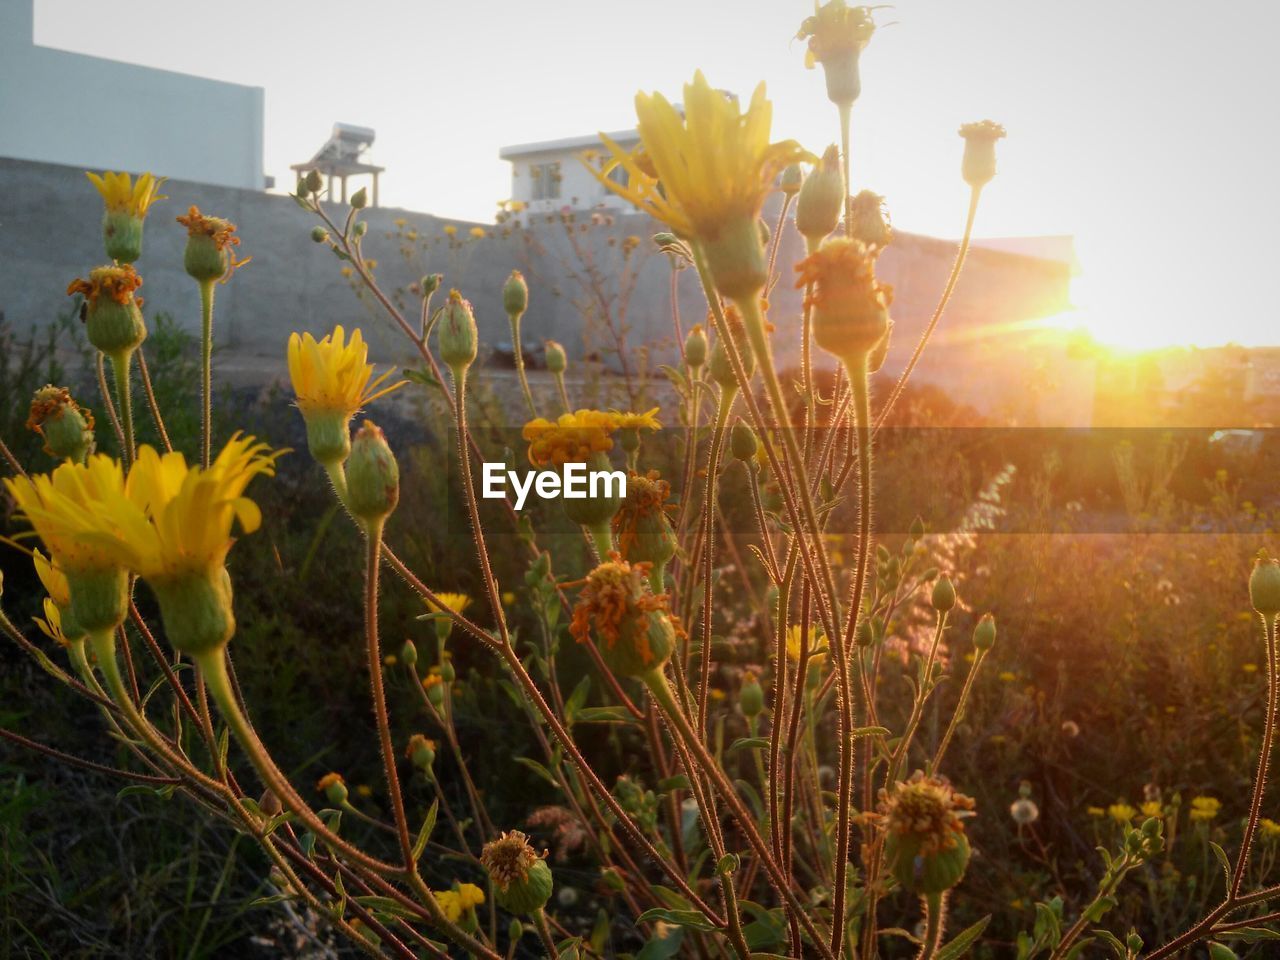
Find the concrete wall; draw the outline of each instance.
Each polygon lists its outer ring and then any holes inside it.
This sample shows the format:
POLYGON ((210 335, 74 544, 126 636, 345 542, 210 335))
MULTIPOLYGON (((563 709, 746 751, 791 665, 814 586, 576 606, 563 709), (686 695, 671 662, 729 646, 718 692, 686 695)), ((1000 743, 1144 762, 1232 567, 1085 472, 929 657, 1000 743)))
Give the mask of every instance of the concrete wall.
MULTIPOLYGON (((263 187, 263 90, 36 46, 33 41, 32 0, 0 1, 0 156, 134 172, 151 171, 176 178, 234 187, 259 188, 263 187)), ((118 28, 122 54, 128 51, 128 30, 122 24, 107 23, 107 29, 118 28)))
MULTIPOLYGON (((576 358, 591 348, 605 357, 609 342, 598 324, 583 319, 629 303, 624 322, 631 345, 654 344, 649 367, 674 359, 669 268, 665 256, 649 252, 655 225, 646 218, 578 211, 568 223, 558 215, 532 216, 523 227, 468 224, 390 208, 367 209, 366 256, 378 259, 377 275, 384 290, 403 297, 407 312, 416 311, 416 300, 404 290, 426 272, 443 272, 475 305, 482 343, 491 346, 511 339, 499 292, 510 269, 519 268, 529 276, 532 297, 521 335, 528 345, 555 338, 576 358), (605 280, 598 291, 579 284, 585 262, 605 280), (625 266, 635 284, 628 301, 618 278, 625 266), (627 237, 640 239, 631 257, 622 254, 627 237), (472 228, 482 229, 483 238, 469 239, 472 228)), ((186 230, 173 219, 191 204, 236 223, 251 263, 218 290, 216 337, 224 373, 265 381, 282 375, 285 342, 291 329, 326 333, 336 322, 364 328, 377 362, 414 363, 414 350, 379 309, 358 297, 333 256, 308 236, 316 221, 289 197, 172 180, 165 188, 170 198, 152 209, 140 269, 147 312, 167 311, 192 332, 198 329, 198 291, 181 267, 186 230)), ((934 345, 920 368, 920 379, 938 383, 981 410, 991 411, 1023 389, 1019 377, 1042 380, 1043 346, 1018 332, 1030 323, 1067 307, 1068 266, 987 250, 974 250, 934 345)), ((0 158, 0 310, 19 330, 40 327, 68 308, 65 285, 102 261, 100 197, 78 168, 0 158)), ((879 275, 894 286, 895 340, 885 370, 900 372, 933 309, 955 256, 955 243, 901 234, 883 256, 879 275)), ((800 299, 790 266, 801 256, 799 237, 788 227, 780 257, 782 280, 770 295, 775 348, 781 365, 798 363, 800 299)), ((693 270, 683 270, 677 281, 684 329, 705 319, 706 307, 693 270)))

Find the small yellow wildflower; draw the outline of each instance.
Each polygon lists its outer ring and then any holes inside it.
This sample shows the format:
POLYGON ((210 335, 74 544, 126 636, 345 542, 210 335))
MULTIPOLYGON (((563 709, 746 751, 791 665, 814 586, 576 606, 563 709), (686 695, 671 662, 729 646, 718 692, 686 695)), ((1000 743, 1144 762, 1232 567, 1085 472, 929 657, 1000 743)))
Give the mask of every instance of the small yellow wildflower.
POLYGON ((443 233, 447 236, 452 238, 457 234, 457 227, 451 224, 443 227, 443 233))
POLYGON ((1257 664, 1252 662, 1248 662, 1243 664, 1241 669, 1246 673, 1251 674, 1257 673, 1258 669, 1259 669, 1257 664))
POLYGON ((1211 821, 1217 817, 1221 809, 1221 801, 1216 798, 1208 796, 1197 796, 1192 799, 1190 804, 1189 817, 1192 822, 1204 823, 1211 821))
POLYGON ((1141 813, 1145 818, 1160 817, 1163 815, 1163 806, 1160 801, 1145 801, 1141 806, 1141 813))
POLYGON ((86 176, 97 189, 104 201, 107 212, 123 212, 144 220, 151 204, 167 198, 158 192, 166 178, 153 176, 150 172, 141 174, 135 183, 129 173, 105 171, 101 175, 86 171, 86 176))
POLYGON ((1124 825, 1130 823, 1137 815, 1138 811, 1126 802, 1118 802, 1108 806, 1106 811, 1108 816, 1117 823, 1124 825))
POLYGON ((623 412, 613 411, 611 414, 614 420, 614 429, 623 430, 632 429, 637 430, 641 429, 655 431, 661 429, 662 425, 657 419, 658 407, 655 407, 643 413, 623 412))
POLYGON ((1100 819, 1106 816, 1106 811, 1104 808, 1097 806, 1088 806, 1086 810, 1087 815, 1095 819, 1100 819))
POLYGON ((442 613, 447 610, 461 615, 472 602, 472 598, 466 594, 449 592, 436 592, 439 603, 428 600, 426 604, 432 613, 442 613))
POLYGON ((1015 673, 1008 671, 1003 671, 998 674, 999 680, 1004 683, 1011 683, 1017 681, 1017 676, 1015 673))
POLYGON ((567 463, 586 463, 594 454, 608 452, 613 446, 611 435, 617 427, 614 415, 602 411, 582 409, 572 413, 563 414, 553 423, 543 418, 537 418, 524 425, 522 437, 529 442, 528 457, 533 466, 561 466, 567 463))
POLYGON ((485 902, 484 892, 478 886, 468 883, 458 884, 456 889, 441 891, 433 891, 434 895, 446 918, 453 923, 459 922, 466 911, 471 910, 485 902))
MULTIPOLYGON (((808 650, 811 660, 824 658, 827 654, 828 649, 825 643, 825 636, 819 628, 811 625, 808 632, 808 650)), ((793 624, 788 627, 786 637, 786 653, 789 660, 798 663, 801 655, 801 625, 793 624)))
POLYGON ((1261 818, 1259 822, 1259 827, 1260 837, 1264 843, 1273 844, 1280 842, 1280 822, 1267 818, 1261 818))
POLYGON ((483 239, 486 235, 486 231, 481 227, 477 226, 470 229, 469 234, 474 239, 483 239))

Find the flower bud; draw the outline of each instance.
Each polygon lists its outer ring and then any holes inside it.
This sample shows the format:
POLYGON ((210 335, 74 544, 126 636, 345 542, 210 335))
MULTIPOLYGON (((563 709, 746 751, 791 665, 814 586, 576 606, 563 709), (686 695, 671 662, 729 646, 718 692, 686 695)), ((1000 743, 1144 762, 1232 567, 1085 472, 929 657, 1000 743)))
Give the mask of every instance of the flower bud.
MULTIPOLYGON (((355 238, 362 238, 367 234, 368 228, 368 223, 362 220, 355 223, 353 227, 353 234, 355 238)), ((372 269, 372 262, 369 262, 370 269, 372 269)))
POLYGON ((421 734, 415 734, 410 737, 406 750, 406 755, 416 767, 424 772, 430 772, 434 763, 436 752, 436 743, 421 734))
POLYGON ((353 209, 358 210, 364 209, 367 205, 368 201, 368 197, 367 188, 361 187, 350 197, 350 205, 353 209))
POLYGON ((438 326, 437 341, 441 356, 446 365, 456 374, 468 368, 476 360, 478 345, 477 328, 471 304, 454 288, 450 293, 438 326))
POLYGON ((545 854, 539 856, 529 843, 527 836, 519 831, 504 832, 498 839, 486 843, 482 849, 481 860, 493 885, 495 899, 503 908, 516 915, 529 915, 541 910, 550 899, 553 889, 553 876, 545 860, 545 854))
POLYGON ((795 196, 801 189, 804 179, 803 167, 799 164, 791 164, 782 171, 779 184, 781 191, 788 196, 795 196))
POLYGON ((739 694, 739 706, 744 716, 751 720, 760 715, 764 709, 764 692, 754 673, 749 671, 744 674, 739 694))
POLYGON ((328 802, 335 807, 341 807, 347 802, 349 794, 343 776, 336 772, 330 772, 322 777, 316 784, 316 789, 325 795, 328 802))
POLYGON ((875 253, 859 240, 840 237, 825 242, 795 267, 799 275, 796 286, 810 290, 805 305, 812 310, 814 338, 818 345, 841 360, 850 370, 850 376, 861 376, 867 364, 867 358, 885 336, 889 323, 889 306, 892 300, 892 288, 878 281, 875 271, 875 253))
POLYGON ((871 622, 869 618, 864 617, 859 621, 855 630, 855 644, 860 647, 867 648, 873 646, 875 641, 875 633, 871 622))
POLYGON ((310 235, 311 238, 316 244, 325 242, 329 237, 328 231, 324 228, 320 226, 316 226, 312 228, 310 235))
POLYGON ((945 892, 958 884, 964 875, 971 853, 962 818, 970 815, 975 805, 971 798, 955 792, 944 778, 924 775, 918 771, 910 778, 881 793, 879 816, 885 831, 884 854, 890 870, 901 886, 910 893, 922 896, 945 892))
POLYGON ((503 287, 502 293, 504 310, 509 318, 518 319, 526 312, 528 304, 528 286, 520 270, 512 270, 503 287))
POLYGON ((868 190, 862 190, 850 200, 850 223, 852 236, 870 247, 885 247, 891 242, 893 234, 888 214, 884 204, 884 197, 868 190))
POLYGON ((768 278, 765 250, 758 222, 754 217, 745 216, 729 219, 719 230, 715 238, 704 238, 703 247, 708 269, 716 289, 725 299, 742 300, 759 295, 768 278))
POLYGON ((996 626, 992 614, 986 613, 980 618, 973 635, 974 648, 980 652, 989 651, 994 645, 996 638, 996 626))
POLYGON ((859 62, 861 53, 876 29, 871 14, 873 8, 864 6, 849 7, 847 0, 830 0, 816 8, 815 14, 805 19, 797 35, 798 39, 808 39, 805 64, 810 68, 820 63, 823 68, 828 98, 835 104, 848 109, 860 94, 859 62))
POLYGON ((943 573, 934 583, 931 595, 931 604, 938 613, 946 613, 955 607, 957 598, 955 589, 951 579, 943 573))
POLYGON ((666 595, 653 595, 646 582, 650 564, 614 560, 599 564, 588 576, 574 609, 569 632, 581 643, 593 633, 605 663, 616 675, 628 677, 642 677, 659 671, 670 657, 675 644, 675 631, 666 608, 666 595))
POLYGON ((423 680, 423 687, 432 706, 440 709, 443 705, 445 700, 446 686, 443 678, 438 668, 432 668, 423 680))
POLYGON ((996 174, 996 162, 995 145, 998 140, 1006 136, 1005 127, 991 120, 985 120, 977 122, 964 124, 958 132, 966 140, 962 161, 962 175, 965 182, 975 189, 980 188, 991 180, 996 174))
POLYGON ((739 420, 733 426, 730 436, 730 451, 734 458, 745 463, 755 459, 759 449, 759 441, 753 429, 746 422, 739 420))
POLYGON ((1254 609, 1266 619, 1274 619, 1280 612, 1280 560, 1267 557, 1265 551, 1259 551, 1249 582, 1250 599, 1254 609))
POLYGON ((695 324, 688 333, 684 344, 684 354, 686 365, 692 370, 697 370, 706 362, 708 349, 708 341, 704 330, 701 324, 695 324))
POLYGON ((85 319, 87 338, 94 347, 106 355, 114 357, 129 354, 145 340, 147 331, 135 292, 142 284, 142 279, 130 264, 120 266, 106 266, 92 269, 89 280, 77 279, 66 288, 68 295, 79 293, 85 297, 86 306, 85 319))
POLYGON ((424 276, 419 282, 421 293, 424 298, 428 297, 438 290, 443 280, 443 276, 438 273, 432 273, 424 276))
POLYGON ((236 625, 233 609, 232 585, 225 567, 219 566, 209 572, 152 580, 151 584, 157 598, 166 635, 174 648, 193 656, 219 650, 226 645, 234 634, 236 625))
POLYGON ((565 351, 561 344, 553 340, 546 340, 544 344, 544 357, 547 370, 556 375, 563 374, 567 366, 567 359, 565 351))
POLYGON ((248 260, 236 261, 232 251, 241 241, 235 236, 236 226, 226 219, 204 215, 193 204, 186 215, 177 217, 177 221, 187 227, 188 239, 184 254, 184 267, 189 276, 201 283, 208 283, 225 278, 237 267, 248 260))
POLYGON ((796 228, 811 246, 815 247, 838 226, 844 203, 844 187, 838 146, 832 145, 827 148, 820 162, 805 179, 797 197, 795 219, 796 228))
POLYGON ((397 506, 399 494, 399 474, 397 462, 381 430, 367 419, 355 435, 347 465, 348 504, 353 516, 370 523, 383 521, 397 506))
MULTIPOLYGON (((728 331, 748 378, 755 372, 755 357, 748 341, 745 325, 736 306, 730 304, 725 307, 725 318, 728 331)), ((712 379, 723 389, 736 389, 739 385, 734 372, 724 337, 717 337, 716 343, 711 349, 708 367, 712 379)))
POLYGON ((56 458, 82 463, 94 447, 93 418, 89 411, 81 409, 66 388, 46 385, 35 392, 26 423, 27 428, 40 435, 45 440, 44 451, 56 458))
POLYGON ((400 656, 400 660, 408 666, 411 667, 415 666, 418 660, 418 653, 415 645, 411 639, 406 639, 401 649, 400 656))
POLYGON ((295 196, 299 199, 306 199, 311 192, 309 187, 307 185, 305 178, 298 178, 295 188, 295 196))
POLYGON ((317 170, 313 169, 307 173, 304 179, 305 184, 310 193, 317 194, 322 190, 324 183, 322 174, 317 170))

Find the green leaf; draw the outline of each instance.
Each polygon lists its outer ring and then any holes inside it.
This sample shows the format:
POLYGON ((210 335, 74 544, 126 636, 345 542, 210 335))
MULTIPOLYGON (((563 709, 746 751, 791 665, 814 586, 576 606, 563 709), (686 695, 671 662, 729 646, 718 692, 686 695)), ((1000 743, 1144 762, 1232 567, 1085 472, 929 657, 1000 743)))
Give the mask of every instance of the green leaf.
POLYGON ((605 706, 603 707, 585 707, 579 710, 573 718, 575 722, 584 723, 596 722, 601 723, 624 723, 629 722, 633 719, 631 714, 623 706, 605 706))
POLYGON ((1231 883, 1231 867, 1229 859, 1227 855, 1220 845, 1210 840, 1210 846, 1223 870, 1224 880, 1229 890, 1231 883))
POLYGON ((585 703, 591 687, 591 678, 588 674, 583 676, 565 703, 564 713, 566 721, 572 722, 579 711, 585 703))
POLYGON ((710 932, 717 928, 698 910, 676 910, 658 907, 649 909, 639 916, 636 922, 639 924, 657 921, 661 921, 701 932, 710 932))
POLYGON ((559 785, 550 772, 541 764, 529 758, 523 757, 514 757, 514 761, 532 770, 554 787, 559 789, 559 785))
POLYGON ((685 774, 679 774, 674 776, 660 780, 657 785, 657 792, 670 792, 676 790, 687 790, 691 789, 691 784, 688 778, 685 774))
POLYGON ((439 801, 437 797, 430 807, 418 834, 413 847, 413 855, 415 863, 419 860, 425 850, 435 826, 439 801))
POLYGON ((992 916, 988 915, 963 931, 941 948, 936 955, 936 960, 958 960, 966 954, 983 932, 990 921, 992 916))
POLYGON ((251 907, 264 906, 269 906, 292 900, 292 896, 288 894, 276 894, 255 899, 247 905, 251 907))
POLYGON ((1088 922, 1093 923, 1100 921, 1105 914, 1118 904, 1115 898, 1108 896, 1103 896, 1094 901, 1084 912, 1083 916, 1088 922))
POLYGON ((1259 927, 1242 927, 1219 935, 1226 939, 1238 939, 1250 942, 1280 939, 1280 932, 1274 929, 1259 927))
POLYGON ((725 752, 725 756, 729 756, 741 750, 750 750, 761 749, 769 746, 770 741, 766 738, 760 737, 749 737, 736 740, 725 752))

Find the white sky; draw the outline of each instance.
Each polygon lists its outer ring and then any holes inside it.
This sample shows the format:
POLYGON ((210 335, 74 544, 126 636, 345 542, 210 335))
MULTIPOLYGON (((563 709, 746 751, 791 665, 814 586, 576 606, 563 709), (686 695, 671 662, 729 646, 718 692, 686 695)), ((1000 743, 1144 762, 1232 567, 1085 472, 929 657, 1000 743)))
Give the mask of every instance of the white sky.
MULTIPOLYGON (((991 116, 1010 130, 1000 149, 1001 174, 986 191, 977 232, 989 236, 1075 234, 1084 271, 1076 295, 1095 334, 1117 342, 1280 343, 1271 278, 1279 274, 1280 60, 1274 53, 1280 5, 1264 0, 1217 4, 1179 0, 902 0, 876 14, 883 24, 863 57, 863 95, 855 109, 855 183, 886 194, 896 224, 908 230, 953 237, 960 228, 966 196, 958 175, 960 122, 991 116)), ((307 160, 337 119, 377 129, 372 159, 385 165, 383 203, 463 218, 488 219, 511 185, 500 145, 633 126, 632 96, 642 86, 678 99, 681 85, 700 66, 713 84, 747 95, 759 79, 769 82, 777 135, 795 137, 817 153, 836 135, 834 108, 825 100, 820 73, 803 70, 803 43, 791 40, 811 0, 522 0, 306 0, 181 0, 112 0, 106 17, 100 0, 36 0, 36 43, 266 88, 266 171, 288 188, 290 163, 307 160)))

